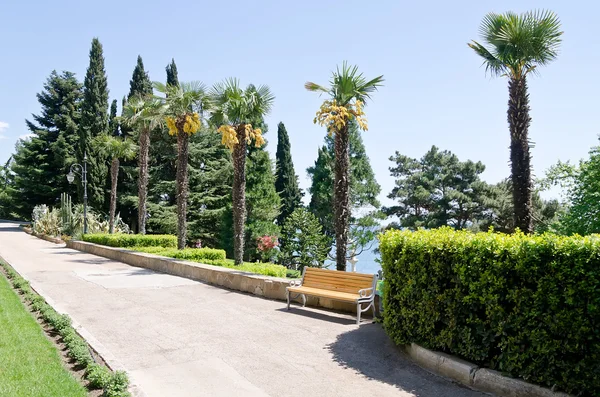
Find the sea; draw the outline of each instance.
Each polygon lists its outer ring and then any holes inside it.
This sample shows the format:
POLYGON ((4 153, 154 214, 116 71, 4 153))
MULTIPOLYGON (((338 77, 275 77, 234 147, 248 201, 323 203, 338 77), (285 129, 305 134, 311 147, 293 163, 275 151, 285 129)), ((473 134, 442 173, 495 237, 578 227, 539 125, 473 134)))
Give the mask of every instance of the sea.
MULTIPOLYGON (((356 272, 360 273, 371 274, 376 274, 381 268, 381 264, 376 261, 380 258, 380 254, 376 252, 378 245, 377 240, 370 250, 364 250, 361 254, 357 256, 358 261, 356 264, 356 272)), ((326 264, 329 265, 329 269, 335 269, 335 262, 331 261, 326 261, 326 264)), ((347 267, 347 271, 352 271, 352 266, 348 262, 347 267)), ((335 251, 331 253, 335 256, 335 251)))

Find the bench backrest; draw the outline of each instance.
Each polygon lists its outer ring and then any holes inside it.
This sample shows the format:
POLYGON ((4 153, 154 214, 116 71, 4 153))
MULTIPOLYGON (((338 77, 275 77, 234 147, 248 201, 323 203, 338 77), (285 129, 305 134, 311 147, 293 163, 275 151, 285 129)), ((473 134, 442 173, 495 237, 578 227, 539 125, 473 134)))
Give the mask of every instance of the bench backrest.
POLYGON ((361 289, 370 288, 374 286, 374 281, 375 275, 357 273, 322 269, 309 267, 305 267, 302 284, 304 286, 341 292, 356 293, 361 289))

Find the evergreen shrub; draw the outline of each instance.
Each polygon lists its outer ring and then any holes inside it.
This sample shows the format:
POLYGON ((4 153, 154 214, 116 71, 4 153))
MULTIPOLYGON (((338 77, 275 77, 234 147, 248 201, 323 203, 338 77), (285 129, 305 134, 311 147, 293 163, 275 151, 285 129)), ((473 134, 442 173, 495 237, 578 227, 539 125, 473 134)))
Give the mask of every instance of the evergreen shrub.
POLYGON ((413 342, 430 349, 446 352, 509 375, 548 387, 555 386, 563 391, 582 396, 600 396, 600 236, 561 236, 550 234, 529 236, 522 234, 474 233, 444 228, 431 230, 405 231, 392 230, 379 236, 382 261, 386 282, 384 291, 385 329, 395 342, 402 345, 413 342))

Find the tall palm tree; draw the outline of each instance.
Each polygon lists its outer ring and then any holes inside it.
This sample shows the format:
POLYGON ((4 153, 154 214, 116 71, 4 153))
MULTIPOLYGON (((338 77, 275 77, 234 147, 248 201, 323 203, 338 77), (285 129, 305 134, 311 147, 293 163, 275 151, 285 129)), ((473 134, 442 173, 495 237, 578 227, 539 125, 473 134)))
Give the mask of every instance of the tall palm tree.
POLYGON ((326 93, 331 98, 324 101, 315 118, 314 122, 327 127, 328 134, 334 134, 335 167, 334 178, 334 199, 336 246, 336 270, 344 271, 346 266, 350 211, 349 194, 349 143, 348 122, 354 118, 361 129, 367 130, 366 118, 364 118, 363 105, 370 96, 384 81, 383 76, 368 80, 358 71, 358 67, 349 65, 345 61, 340 70, 339 66, 332 76, 329 88, 310 82, 305 83, 306 90, 326 93))
POLYGON ((162 103, 162 116, 167 125, 170 135, 177 137, 178 152, 176 170, 176 190, 178 225, 178 249, 184 249, 186 245, 187 228, 186 217, 187 213, 188 177, 189 137, 201 130, 203 113, 208 110, 210 105, 205 86, 198 82, 182 83, 178 86, 174 85, 166 85, 155 81, 154 88, 165 96, 159 98, 162 103))
POLYGON ((127 101, 123 107, 123 114, 121 118, 124 124, 137 130, 139 150, 138 165, 139 172, 138 179, 138 234, 146 234, 147 204, 147 199, 149 172, 149 158, 150 132, 162 124, 161 107, 162 105, 160 101, 154 98, 148 98, 144 99, 134 96, 127 101))
POLYGON ((528 130, 531 120, 529 113, 529 97, 526 78, 530 72, 537 73, 537 66, 545 66, 557 57, 562 33, 559 18, 552 11, 531 11, 519 15, 511 12, 503 14, 490 13, 483 18, 480 31, 485 46, 475 41, 467 44, 483 59, 487 70, 494 76, 506 76, 509 80, 508 121, 511 139, 510 150, 511 174, 513 189, 514 213, 515 226, 527 233, 533 233, 533 217, 530 143, 528 136, 528 130))
POLYGON ((120 165, 120 159, 130 160, 134 158, 136 154, 137 148, 135 144, 132 140, 126 138, 124 139, 107 134, 103 134, 95 138, 94 145, 100 153, 111 159, 111 169, 110 167, 111 183, 110 208, 109 215, 109 233, 114 233, 114 221, 116 210, 118 174, 120 165))
POLYGON ((234 169, 234 177, 232 193, 233 203, 234 249, 234 255, 235 265, 243 264, 244 236, 244 230, 246 214, 245 195, 246 174, 245 169, 247 151, 246 146, 253 142, 257 148, 264 144, 261 130, 252 128, 252 124, 258 124, 262 118, 270 112, 274 99, 269 87, 264 85, 257 87, 250 85, 244 90, 240 86, 239 80, 232 78, 215 85, 211 91, 211 100, 214 106, 211 117, 211 123, 217 127, 222 136, 222 143, 231 149, 234 169))

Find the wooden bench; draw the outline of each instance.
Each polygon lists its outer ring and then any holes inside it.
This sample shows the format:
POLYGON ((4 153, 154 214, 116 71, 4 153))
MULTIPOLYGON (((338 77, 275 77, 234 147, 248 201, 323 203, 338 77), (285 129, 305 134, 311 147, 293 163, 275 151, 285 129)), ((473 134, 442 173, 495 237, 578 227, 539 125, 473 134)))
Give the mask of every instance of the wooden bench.
POLYGON ((290 286, 286 288, 287 305, 288 311, 290 308, 290 300, 302 297, 303 303, 303 308, 306 304, 306 295, 353 303, 357 305, 357 324, 360 324, 361 313, 368 311, 370 307, 374 310, 374 300, 378 276, 358 273, 329 270, 309 267, 305 267, 303 273, 301 280, 294 280, 290 282, 290 286), (362 308, 365 303, 367 308, 362 308))

